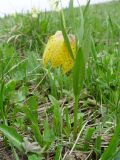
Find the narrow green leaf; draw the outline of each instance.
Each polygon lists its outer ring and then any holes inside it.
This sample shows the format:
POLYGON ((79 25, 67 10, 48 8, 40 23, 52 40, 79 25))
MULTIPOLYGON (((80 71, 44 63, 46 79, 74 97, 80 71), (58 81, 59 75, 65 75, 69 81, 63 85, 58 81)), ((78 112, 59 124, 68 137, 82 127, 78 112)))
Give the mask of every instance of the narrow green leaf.
POLYGON ((83 12, 81 6, 79 6, 79 15, 80 19, 79 17, 79 23, 77 27, 78 43, 79 41, 78 46, 79 47, 80 47, 83 40, 84 34, 84 19, 83 12))
POLYGON ((58 146, 56 151, 55 154, 54 160, 60 160, 61 159, 61 155, 62 147, 60 146, 58 146))
POLYGON ((95 60, 97 59, 97 53, 94 40, 92 36, 91 38, 91 51, 92 55, 95 60))
POLYGON ((73 3, 73 0, 70 0, 69 5, 69 9, 70 15, 69 16, 71 17, 72 21, 71 25, 72 27, 72 31, 76 34, 77 29, 76 31, 77 28, 75 27, 77 27, 75 19, 75 15, 73 3))
POLYGON ((88 0, 83 12, 84 17, 85 16, 88 10, 90 4, 90 0, 88 0))
POLYGON ((83 49, 85 62, 87 62, 89 58, 89 56, 91 49, 91 28, 89 28, 86 32, 85 37, 84 35, 83 46, 82 44, 83 49))
POLYGON ((5 125, 0 125, 0 131, 3 132, 3 133, 9 140, 12 144, 14 146, 20 150, 21 151, 23 151, 22 142, 23 144, 23 137, 19 134, 16 132, 16 130, 5 125))
POLYGON ((53 96, 49 95, 49 98, 52 103, 54 108, 53 118, 53 122, 54 126, 53 124, 54 128, 54 131, 56 135, 57 136, 61 134, 62 124, 62 120, 61 113, 60 104, 59 103, 53 96))
POLYGON ((77 95, 75 95, 74 106, 74 129, 73 127, 74 133, 74 141, 77 137, 78 125, 78 108, 79 96, 77 95))
POLYGON ((77 47, 79 48, 81 45, 83 40, 84 32, 84 19, 83 12, 81 6, 79 6, 79 10, 78 14, 79 12, 78 18, 75 14, 75 9, 73 5, 73 0, 70 0, 69 5, 70 16, 72 20, 71 27, 72 25, 72 30, 75 35, 76 39, 77 47))
POLYGON ((96 154, 96 156, 99 160, 99 157, 101 153, 101 145, 102 139, 101 141, 101 136, 97 136, 95 143, 94 150, 96 154))
POLYGON ((85 140, 84 149, 87 150, 89 149, 89 145, 92 138, 92 136, 94 132, 95 129, 93 128, 88 128, 85 138, 85 140))
POLYGON ((40 144, 42 147, 42 136, 40 132, 40 128, 39 128, 38 124, 32 123, 31 127, 35 136, 36 139, 39 145, 40 144))
POLYGON ((117 147, 119 143, 120 128, 120 123, 119 123, 116 128, 113 136, 110 142, 108 147, 104 152, 101 158, 101 160, 112 160, 112 159, 115 154, 117 147))
POLYGON ((113 34, 114 28, 113 22, 111 17, 109 13, 108 17, 109 16, 108 20, 109 24, 112 34, 113 34))
POLYGON ((83 53, 82 48, 79 48, 79 49, 77 53, 76 58, 73 69, 73 86, 74 94, 75 96, 79 96, 80 92, 82 88, 85 76, 85 64, 84 57, 83 53))
POLYGON ((50 144, 54 141, 55 137, 54 133, 53 128, 51 128, 47 119, 46 119, 44 123, 44 133, 43 140, 45 144, 45 145, 49 145, 50 144))
POLYGON ((65 115, 66 127, 67 133, 69 136, 71 129, 71 123, 69 114, 68 107, 66 105, 65 111, 65 115))
POLYGON ((65 42, 66 45, 69 53, 72 59, 74 60, 74 58, 73 54, 69 40, 68 36, 66 32, 64 21, 66 21, 64 19, 64 15, 62 11, 61 10, 60 19, 61 17, 61 22, 62 32, 65 42))
POLYGON ((24 108, 24 112, 31 123, 31 127, 33 132, 34 132, 35 137, 37 141, 41 146, 42 143, 42 136, 40 132, 40 130, 38 124, 38 119, 36 118, 39 118, 35 116, 29 108, 25 106, 24 108))
POLYGON ((84 116, 81 115, 79 121, 79 130, 81 130, 82 129, 84 120, 83 119, 84 116))

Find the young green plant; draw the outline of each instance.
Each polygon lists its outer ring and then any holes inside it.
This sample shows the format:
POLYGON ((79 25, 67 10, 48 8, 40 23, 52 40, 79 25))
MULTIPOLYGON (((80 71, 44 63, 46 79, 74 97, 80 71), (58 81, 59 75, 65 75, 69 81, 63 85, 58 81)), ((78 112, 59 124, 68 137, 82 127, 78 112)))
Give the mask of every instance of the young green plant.
MULTIPOLYGON (((73 5, 73 0, 70 0, 69 6, 70 14, 71 17, 73 21, 71 24, 72 30, 75 36, 75 40, 76 54, 74 57, 73 54, 69 40, 69 39, 66 32, 66 28, 64 14, 63 10, 61 10, 61 15, 60 13, 61 19, 61 26, 64 39, 69 53, 74 62, 73 71, 73 83, 74 101, 74 128, 73 130, 74 138, 78 137, 77 136, 78 122, 78 109, 79 97, 81 90, 82 89, 85 77, 85 64, 88 59, 89 55, 89 52, 90 44, 87 50, 86 49, 86 44, 85 46, 86 40, 89 41, 90 39, 90 33, 89 35, 88 33, 89 37, 84 37, 84 29, 85 31, 84 22, 84 18, 83 13, 81 7, 79 7, 79 15, 80 19, 79 20, 75 18, 75 13, 73 5)), ((91 32, 89 31, 88 31, 89 33, 91 32)), ((88 8, 88 3, 87 6, 88 8)))

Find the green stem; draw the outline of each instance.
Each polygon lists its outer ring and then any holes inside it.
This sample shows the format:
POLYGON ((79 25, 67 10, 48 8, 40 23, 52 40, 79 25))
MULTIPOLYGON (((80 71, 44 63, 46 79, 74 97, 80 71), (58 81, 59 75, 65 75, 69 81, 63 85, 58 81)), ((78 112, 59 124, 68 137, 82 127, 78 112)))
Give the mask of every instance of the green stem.
POLYGON ((0 115, 2 119, 4 124, 5 124, 5 118, 4 109, 3 100, 3 96, 4 92, 3 94, 4 90, 4 65, 3 61, 4 57, 3 59, 3 53, 2 53, 0 61, 1 65, 1 75, 0 80, 1 78, 0 83, 1 83, 0 88, 0 115))
POLYGON ((74 109, 74 138, 75 140, 77 136, 77 132, 78 118, 78 100, 79 96, 77 96, 79 95, 75 96, 74 109))
POLYGON ((1 82, 0 89, 0 111, 1 117, 3 121, 4 125, 5 123, 5 114, 3 102, 3 96, 4 92, 3 94, 4 90, 4 81, 3 72, 2 74, 2 80, 0 82, 1 82))

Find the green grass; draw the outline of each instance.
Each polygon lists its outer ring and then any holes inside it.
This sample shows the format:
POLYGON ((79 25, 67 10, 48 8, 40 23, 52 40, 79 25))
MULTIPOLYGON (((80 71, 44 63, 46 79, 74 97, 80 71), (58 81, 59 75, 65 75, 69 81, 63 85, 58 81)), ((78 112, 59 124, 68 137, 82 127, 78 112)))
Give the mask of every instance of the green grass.
MULTIPOLYGON (((4 144, 6 149, 10 152, 12 159, 18 159, 22 160, 23 156, 29 160, 52 159, 57 160, 62 159, 66 160, 77 156, 87 160, 116 160, 120 159, 119 148, 120 123, 119 119, 120 115, 120 33, 120 2, 111 2, 109 3, 90 6, 82 16, 77 7, 74 11, 66 9, 64 10, 65 26, 60 24, 63 20, 57 12, 39 13, 38 18, 33 18, 30 13, 26 14, 17 14, 13 16, 7 16, 0 19, 0 132, 0 142, 4 144), (58 29, 63 31, 65 40, 69 51, 70 48, 66 33, 72 33, 76 35, 76 41, 80 41, 77 46, 78 48, 78 55, 73 70, 69 73, 65 75, 61 72, 60 68, 54 69, 50 68, 48 69, 44 68, 42 61, 42 57, 45 45, 50 35, 54 34, 58 29), (84 63, 86 63, 85 74, 84 73, 84 63), (69 18, 70 17, 75 15, 74 20, 69 18), (80 49, 78 45, 82 45, 82 51, 80 49), (81 56, 83 51, 84 57, 81 56), (80 58, 82 61, 78 62, 80 58)), ((6 153, 4 149, 0 154, 1 159, 5 157, 6 153)), ((83 7, 81 11, 85 11, 83 7)))

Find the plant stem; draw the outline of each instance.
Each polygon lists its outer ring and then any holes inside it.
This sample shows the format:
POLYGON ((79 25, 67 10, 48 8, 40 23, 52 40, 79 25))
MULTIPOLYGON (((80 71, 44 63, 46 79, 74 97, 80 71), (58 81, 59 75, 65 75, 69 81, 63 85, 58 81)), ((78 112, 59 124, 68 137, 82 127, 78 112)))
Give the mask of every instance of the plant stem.
POLYGON ((3 94, 4 90, 4 84, 5 86, 4 81, 4 65, 3 61, 4 57, 3 59, 3 54, 2 52, 2 56, 0 60, 1 66, 1 77, 0 84, 1 82, 0 87, 0 114, 2 115, 0 115, 2 118, 4 125, 5 123, 5 116, 4 109, 3 100, 3 96, 4 92, 3 94))
POLYGON ((75 140, 77 136, 77 132, 78 118, 78 97, 80 96, 76 95, 75 96, 74 109, 74 131, 73 129, 74 133, 74 138, 75 140))

